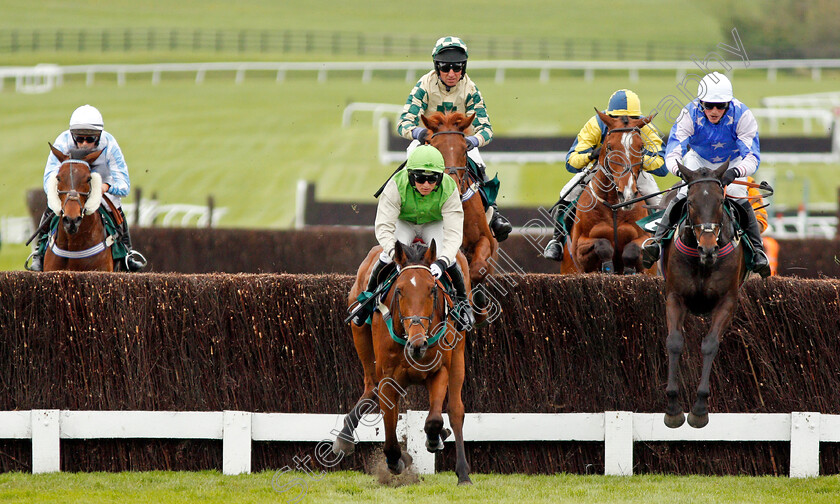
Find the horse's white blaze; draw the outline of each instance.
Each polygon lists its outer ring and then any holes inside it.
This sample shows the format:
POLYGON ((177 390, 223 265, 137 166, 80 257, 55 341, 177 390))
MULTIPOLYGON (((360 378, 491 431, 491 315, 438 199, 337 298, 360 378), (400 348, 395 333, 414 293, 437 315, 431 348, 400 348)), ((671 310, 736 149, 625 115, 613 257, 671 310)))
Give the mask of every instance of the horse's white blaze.
POLYGON ((412 277, 410 281, 410 283, 413 285, 411 286, 417 287, 416 281, 415 277, 412 277))
MULTIPOLYGON (((632 162, 631 154, 632 150, 633 135, 629 132, 623 132, 621 139, 621 143, 623 147, 625 159, 629 162, 632 162)), ((631 179, 631 181, 624 189, 623 193, 625 200, 629 200, 633 198, 635 193, 634 180, 631 179)), ((630 169, 632 172, 632 167, 630 169)))

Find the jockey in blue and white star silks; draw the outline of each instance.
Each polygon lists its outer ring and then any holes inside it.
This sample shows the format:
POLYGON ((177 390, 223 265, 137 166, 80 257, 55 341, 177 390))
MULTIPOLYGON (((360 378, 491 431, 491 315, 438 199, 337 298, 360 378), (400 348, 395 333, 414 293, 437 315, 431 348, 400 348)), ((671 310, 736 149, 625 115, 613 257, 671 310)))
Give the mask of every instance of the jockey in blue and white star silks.
MULTIPOLYGON (((670 132, 665 151, 665 165, 670 172, 680 177, 678 161, 692 172, 702 167, 714 169, 729 161, 729 167, 724 174, 721 181, 729 197, 742 208, 748 219, 742 226, 756 252, 753 270, 764 277, 771 273, 752 206, 747 199, 749 189, 744 185, 730 185, 735 179, 744 181, 756 172, 760 163, 760 146, 757 121, 748 107, 733 96, 732 85, 726 76, 716 71, 703 77, 698 88, 698 98, 684 107, 670 132)), ((682 187, 667 208, 653 238, 646 243, 643 252, 643 265, 647 268, 659 258, 661 240, 669 228, 676 225, 687 193, 687 187, 682 187), (678 207, 680 212, 673 212, 678 207)))

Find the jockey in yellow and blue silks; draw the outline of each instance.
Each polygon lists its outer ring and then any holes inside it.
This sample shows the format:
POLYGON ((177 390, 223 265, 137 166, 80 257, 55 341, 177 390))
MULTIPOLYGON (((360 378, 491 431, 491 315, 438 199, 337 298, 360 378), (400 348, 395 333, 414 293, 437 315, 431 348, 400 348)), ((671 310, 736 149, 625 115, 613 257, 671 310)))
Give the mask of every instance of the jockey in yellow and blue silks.
MULTIPOLYGON (((476 165, 478 172, 474 174, 481 184, 489 181, 486 172, 486 166, 478 150, 493 139, 493 132, 483 97, 475 84, 466 73, 468 54, 467 45, 458 37, 447 36, 439 39, 436 43, 432 53, 434 69, 420 78, 409 95, 397 125, 397 134, 413 142, 406 148, 409 153, 418 145, 425 143, 428 130, 421 125, 420 114, 429 115, 436 112, 458 111, 467 115, 474 113, 473 134, 466 137, 468 144, 468 156, 476 165)), ((489 225, 498 242, 504 241, 512 229, 510 223, 500 214, 494 201, 492 205, 493 213, 489 225)))
MULTIPOLYGON (((760 147, 757 121, 747 106, 734 98, 732 84, 726 76, 718 72, 713 72, 704 76, 698 87, 698 97, 683 108, 670 132, 665 157, 667 169, 679 176, 678 161, 692 172, 702 167, 716 169, 726 162, 731 163, 724 173, 721 182, 726 189, 726 196, 739 205, 747 219, 741 225, 755 252, 753 270, 764 278, 772 273, 760 234, 760 228, 751 204, 747 198, 749 189, 744 185, 729 185, 735 180, 745 181, 756 172, 760 163, 760 147)), ((679 222, 688 188, 683 187, 667 207, 654 235, 643 247, 643 264, 647 269, 660 257, 660 244, 667 231, 679 222)))
MULTIPOLYGON (((428 245, 434 239, 437 249, 437 258, 430 268, 435 278, 440 278, 444 271, 448 273, 456 292, 455 304, 461 304, 460 319, 456 323, 458 330, 465 330, 475 323, 474 315, 468 301, 464 277, 456 258, 462 242, 463 230, 463 208, 454 178, 444 175, 445 164, 442 155, 435 147, 424 145, 416 148, 409 154, 405 167, 394 175, 386 184, 379 198, 375 222, 375 235, 382 249, 379 259, 371 272, 366 291, 373 292, 380 282, 380 273, 392 262, 396 241, 409 247, 418 236, 428 245)), ((370 303, 366 308, 356 312, 353 321, 357 326, 363 325, 372 312, 374 304, 370 303)))
MULTIPOLYGON (((585 185, 586 168, 597 162, 603 141, 607 132, 606 126, 596 114, 589 119, 578 134, 566 157, 566 170, 576 174, 561 190, 561 198, 556 205, 558 217, 565 214, 565 229, 558 223, 554 223, 554 235, 545 248, 544 257, 557 261, 562 261, 565 236, 571 229, 575 215, 575 208, 568 207, 578 199, 585 185)), ((656 193, 659 189, 651 174, 661 177, 666 176, 668 172, 664 165, 664 151, 662 147, 662 140, 652 126, 646 125, 640 129, 644 142, 643 169, 637 181, 637 187, 641 195, 656 193)), ((622 89, 616 91, 611 95, 605 113, 612 116, 625 116, 637 118, 642 116, 639 97, 632 90, 622 89)), ((661 196, 652 196, 645 201, 650 205, 658 205, 661 196)))

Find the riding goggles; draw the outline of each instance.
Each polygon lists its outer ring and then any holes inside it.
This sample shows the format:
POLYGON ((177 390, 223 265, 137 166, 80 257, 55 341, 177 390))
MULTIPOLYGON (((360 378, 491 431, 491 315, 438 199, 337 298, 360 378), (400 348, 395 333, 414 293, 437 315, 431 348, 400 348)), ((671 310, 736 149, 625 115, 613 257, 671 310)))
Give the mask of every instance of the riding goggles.
POLYGON ((98 136, 84 136, 80 135, 78 136, 74 135, 73 138, 76 144, 80 144, 86 142, 94 144, 98 144, 100 137, 98 136))
POLYGON ((729 107, 729 102, 700 102, 705 110, 710 110, 714 109, 725 110, 729 107))
POLYGON ((438 182, 441 174, 414 174, 413 177, 417 184, 431 183, 433 184, 438 182))
POLYGON ((440 72, 447 73, 451 70, 456 72, 460 72, 464 70, 466 64, 462 62, 454 63, 442 62, 438 62, 440 63, 436 63, 437 68, 440 72))

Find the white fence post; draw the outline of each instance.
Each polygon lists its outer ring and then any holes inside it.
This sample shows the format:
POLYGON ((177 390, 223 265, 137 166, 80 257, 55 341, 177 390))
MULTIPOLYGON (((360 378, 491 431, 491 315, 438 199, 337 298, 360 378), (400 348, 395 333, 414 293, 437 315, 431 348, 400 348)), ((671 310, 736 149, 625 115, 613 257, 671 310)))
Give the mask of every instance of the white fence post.
POLYGON ((55 472, 60 472, 60 427, 59 410, 31 410, 32 457, 32 474, 55 472))
POLYGON ((224 412, 223 429, 223 475, 234 475, 251 472, 252 412, 226 411, 224 412))
POLYGON ((426 435, 424 428, 428 411, 418 411, 408 410, 405 416, 406 438, 406 450, 413 460, 413 464, 419 474, 435 474, 435 454, 428 452, 425 447, 426 435))
POLYGON ((605 415, 605 430, 604 434, 605 448, 604 462, 605 468, 605 475, 629 476, 633 474, 633 412, 619 411, 607 411, 605 415))
POLYGON ((819 475, 820 421, 821 423, 820 412, 791 412, 790 477, 800 478, 805 477, 814 477, 819 475))

